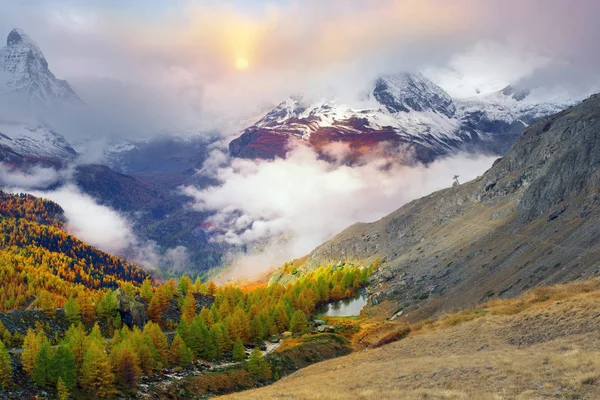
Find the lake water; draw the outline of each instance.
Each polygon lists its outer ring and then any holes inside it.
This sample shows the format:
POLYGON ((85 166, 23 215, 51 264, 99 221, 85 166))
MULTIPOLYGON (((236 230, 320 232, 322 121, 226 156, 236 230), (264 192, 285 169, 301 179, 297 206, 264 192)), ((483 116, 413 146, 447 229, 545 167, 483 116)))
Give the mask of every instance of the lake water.
POLYGON ((329 303, 318 308, 317 315, 335 317, 358 316, 365 305, 368 297, 366 289, 361 289, 354 298, 351 298, 329 303))

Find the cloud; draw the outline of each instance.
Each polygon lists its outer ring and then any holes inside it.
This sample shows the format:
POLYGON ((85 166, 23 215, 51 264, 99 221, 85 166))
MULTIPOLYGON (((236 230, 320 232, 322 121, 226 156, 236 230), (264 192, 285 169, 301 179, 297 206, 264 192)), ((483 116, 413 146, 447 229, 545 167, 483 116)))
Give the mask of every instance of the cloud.
POLYGON ((254 254, 251 259, 236 260, 240 269, 253 270, 258 267, 269 268, 284 261, 304 255, 320 244, 356 221, 368 222, 376 220, 414 199, 451 185, 453 175, 460 175, 462 181, 470 180, 485 171, 495 161, 492 157, 461 155, 439 160, 428 166, 418 165, 413 166, 389 165, 386 160, 376 160, 359 166, 333 165, 317 158, 316 154, 308 148, 298 147, 289 154, 288 158, 269 161, 257 161, 234 159, 230 166, 219 168, 216 174, 222 185, 203 189, 188 186, 183 191, 195 199, 193 207, 202 210, 214 210, 217 214, 209 220, 215 228, 216 240, 232 244, 250 246, 254 254))
POLYGON ((257 106, 278 101, 292 93, 303 92, 308 95, 330 93, 353 99, 378 74, 417 69, 435 71, 440 83, 460 95, 471 95, 475 88, 491 84, 498 87, 540 75, 534 80, 554 84, 558 75, 545 72, 566 65, 558 83, 568 83, 583 76, 597 77, 600 61, 595 37, 600 36, 600 27, 594 19, 600 9, 598 1, 580 0, 575 8, 570 0, 491 1, 469 0, 388 0, 276 1, 268 2, 179 0, 175 2, 103 2, 67 0, 58 4, 44 0, 33 0, 25 2, 3 2, 0 30, 7 32, 15 26, 22 27, 38 40, 57 76, 71 79, 92 103, 106 108, 104 115, 113 115, 114 123, 130 118, 145 128, 134 129, 136 124, 106 128, 124 135, 163 129, 185 129, 223 115, 241 115, 253 112, 257 106), (244 71, 235 70, 235 60, 240 57, 248 59, 251 67, 244 71))
POLYGON ((71 174, 71 170, 57 170, 53 168, 49 168, 38 166, 33 166, 25 170, 12 167, 4 163, 0 163, 0 186, 11 187, 17 186, 29 189, 43 189, 48 187, 57 183, 71 174))
POLYGON ((137 242, 137 238, 133 232, 127 219, 117 212, 107 207, 97 204, 93 198, 80 192, 74 185, 66 185, 52 191, 34 190, 24 188, 9 188, 12 193, 26 192, 38 197, 49 199, 59 204, 63 208, 67 222, 67 229, 71 234, 88 243, 110 253, 118 254, 123 252, 133 244, 137 242))
POLYGON ((57 171, 51 168, 32 167, 26 172, 11 170, 4 164, 0 162, 0 185, 7 191, 11 193, 28 193, 37 197, 44 198, 54 201, 62 207, 67 221, 65 230, 79 239, 106 252, 123 257, 149 270, 163 268, 173 272, 181 272, 190 266, 190 258, 186 247, 178 246, 173 248, 163 249, 153 241, 142 239, 135 234, 134 223, 129 217, 109 207, 97 203, 95 199, 81 192, 75 185, 68 183, 70 179, 70 170, 63 170, 57 171), (57 185, 61 186, 49 190, 48 187, 57 185))

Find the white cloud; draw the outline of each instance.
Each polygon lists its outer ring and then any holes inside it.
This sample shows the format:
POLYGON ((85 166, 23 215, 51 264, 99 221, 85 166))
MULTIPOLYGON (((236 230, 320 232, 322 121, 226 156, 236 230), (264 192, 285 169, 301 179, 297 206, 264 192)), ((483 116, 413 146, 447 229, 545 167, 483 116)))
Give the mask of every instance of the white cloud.
POLYGON ((35 196, 45 198, 56 202, 63 208, 67 222, 67 230, 75 236, 88 243, 110 253, 120 254, 133 244, 137 243, 137 239, 130 226, 129 222, 125 217, 108 207, 97 204, 93 198, 80 192, 74 185, 66 185, 56 190, 50 191, 41 191, 21 189, 11 189, 12 193, 26 191, 35 196))
POLYGON ((184 188, 184 192, 195 199, 194 207, 203 210, 213 210, 218 213, 211 220, 218 233, 216 240, 233 244, 245 244, 258 248, 263 247, 260 254, 236 263, 241 269, 268 268, 275 264, 306 254, 325 240, 357 221, 369 222, 381 218, 409 201, 451 185, 453 175, 460 175, 462 181, 470 180, 490 167, 494 159, 490 157, 461 155, 436 161, 428 166, 385 165, 386 161, 379 160, 358 166, 336 166, 319 159, 311 149, 300 147, 293 150, 285 160, 257 161, 234 159, 231 166, 220 168, 216 173, 222 185, 201 190, 191 187, 184 188), (281 234, 286 236, 274 242, 281 234))
POLYGON ((57 170, 53 168, 47 168, 39 166, 34 166, 26 170, 13 168, 4 163, 0 163, 0 186, 12 187, 37 188, 45 188, 55 184, 70 174, 71 170, 57 170))

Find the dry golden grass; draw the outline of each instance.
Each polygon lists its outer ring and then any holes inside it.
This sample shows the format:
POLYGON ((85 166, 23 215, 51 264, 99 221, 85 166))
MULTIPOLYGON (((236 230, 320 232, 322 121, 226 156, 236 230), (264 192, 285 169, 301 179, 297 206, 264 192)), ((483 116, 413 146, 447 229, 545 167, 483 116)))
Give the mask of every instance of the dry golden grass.
MULTIPOLYGON (((406 339, 378 348, 365 350, 310 366, 268 387, 235 394, 228 397, 234 399, 412 399, 600 399, 600 281, 591 281, 582 283, 537 289, 517 299, 494 301, 480 307, 444 317, 415 327, 406 339)), ((371 326, 374 332, 382 332, 371 326)))

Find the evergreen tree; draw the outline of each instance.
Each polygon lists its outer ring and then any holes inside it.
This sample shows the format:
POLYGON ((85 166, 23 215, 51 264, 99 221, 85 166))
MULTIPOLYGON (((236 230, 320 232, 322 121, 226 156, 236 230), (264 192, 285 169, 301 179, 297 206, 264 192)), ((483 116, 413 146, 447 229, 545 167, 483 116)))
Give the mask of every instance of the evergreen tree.
POLYGON ((258 347, 255 347, 252 351, 248 360, 247 365, 248 372, 258 378, 262 380, 266 380, 270 379, 272 375, 270 366, 263 357, 262 353, 258 347))
POLYGON ((82 366, 85 354, 87 350, 90 339, 86 335, 84 327, 80 324, 76 325, 71 325, 65 336, 65 341, 74 356, 76 365, 78 369, 82 366))
POLYGON ((192 353, 183 340, 179 334, 176 334, 175 338, 174 338, 170 348, 170 358, 173 365, 181 367, 185 367, 189 366, 192 361, 192 353))
POLYGON ((35 363, 33 377, 36 384, 41 387, 53 387, 55 383, 54 362, 54 351, 46 337, 44 336, 41 341, 35 363))
POLYGON ((72 390, 75 386, 77 378, 77 367, 75 357, 68 344, 63 341, 56 349, 53 366, 53 373, 57 381, 60 380, 68 390, 72 390))
POLYGON ((10 357, 7 349, 2 341, 0 341, 0 388, 6 389, 12 386, 12 367, 10 357))
POLYGON ((290 324, 290 330, 294 333, 305 333, 308 328, 308 323, 306 315, 301 310, 297 310, 293 315, 290 324))
POLYGON ((65 304, 64 308, 67 320, 72 324, 78 323, 81 319, 81 314, 79 305, 73 296, 70 296, 65 304))
POLYGON ((237 339, 235 343, 233 348, 233 352, 232 356, 234 361, 239 362, 245 360, 246 356, 246 353, 244 345, 241 339, 237 339))

